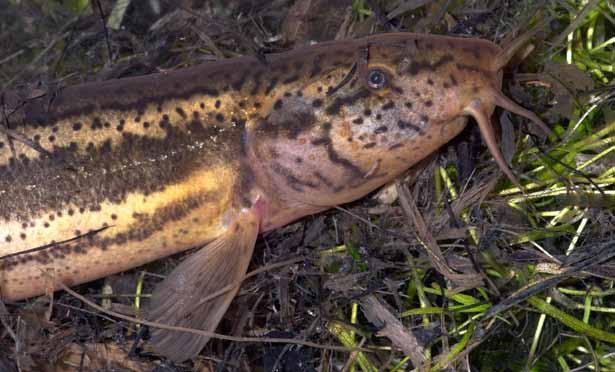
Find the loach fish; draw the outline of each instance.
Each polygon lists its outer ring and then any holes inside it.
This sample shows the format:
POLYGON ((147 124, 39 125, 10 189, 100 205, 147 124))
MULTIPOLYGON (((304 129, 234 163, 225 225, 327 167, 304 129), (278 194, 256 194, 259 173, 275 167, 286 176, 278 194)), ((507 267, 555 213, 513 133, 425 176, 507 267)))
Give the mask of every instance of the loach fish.
MULTIPOLYGON (((242 57, 159 74, 77 85, 24 99, 14 92, 3 92, 0 132, 0 299, 11 302, 56 290, 60 284, 75 285, 116 273, 195 247, 205 246, 184 260, 154 291, 147 317, 162 323, 214 331, 239 287, 204 302, 200 299, 244 278, 258 234, 287 224, 298 219, 359 198, 389 182, 459 134, 473 116, 496 163, 511 180, 517 182, 499 150, 489 118, 497 105, 527 118, 549 131, 541 120, 501 94, 502 68, 530 36, 521 37, 505 50, 486 40, 391 32, 354 40, 327 42, 261 58, 242 57)), ((190 358, 201 350, 209 338, 187 333, 153 330, 152 341, 159 352, 179 362, 190 358)))

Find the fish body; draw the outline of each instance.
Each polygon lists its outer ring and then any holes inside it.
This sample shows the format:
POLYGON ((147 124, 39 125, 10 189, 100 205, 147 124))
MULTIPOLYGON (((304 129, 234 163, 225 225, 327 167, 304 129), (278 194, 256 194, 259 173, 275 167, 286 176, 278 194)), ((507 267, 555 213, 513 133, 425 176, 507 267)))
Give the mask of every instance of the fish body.
MULTIPOLYGON (((500 94, 502 49, 485 40, 404 33, 392 33, 345 41, 331 42, 266 56, 264 61, 253 57, 242 57, 160 74, 78 85, 48 92, 44 96, 23 99, 11 91, 3 94, 5 131, 0 133, 0 295, 3 300, 19 300, 57 289, 59 281, 70 286, 113 274, 196 246, 208 245, 177 268, 155 294, 151 318, 213 331, 237 289, 205 306, 197 299, 241 278, 247 268, 257 234, 360 197, 389 182, 463 131, 469 115, 476 118, 495 158, 501 157, 492 134, 482 127, 497 105, 523 112, 500 94)), ((182 361, 198 352, 207 338, 193 342, 195 336, 161 332, 159 342, 171 357, 182 361), (196 344, 192 349, 181 348, 187 341, 196 344)))

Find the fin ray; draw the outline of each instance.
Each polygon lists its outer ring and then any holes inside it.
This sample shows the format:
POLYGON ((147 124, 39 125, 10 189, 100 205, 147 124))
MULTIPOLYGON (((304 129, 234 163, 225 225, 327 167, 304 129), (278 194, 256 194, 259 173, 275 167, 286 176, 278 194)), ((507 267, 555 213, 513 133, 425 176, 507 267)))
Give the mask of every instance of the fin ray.
MULTIPOLYGON (((206 301, 200 301, 205 297, 235 283, 240 283, 247 271, 259 230, 259 217, 253 210, 240 212, 237 219, 224 234, 190 256, 176 267, 166 279, 158 285, 154 292, 148 310, 147 319, 160 323, 214 332, 216 328, 239 289, 239 285, 206 301)), ((185 361, 197 355, 208 341, 209 337, 181 332, 157 329, 153 329, 151 341, 156 351, 177 362, 185 361)))

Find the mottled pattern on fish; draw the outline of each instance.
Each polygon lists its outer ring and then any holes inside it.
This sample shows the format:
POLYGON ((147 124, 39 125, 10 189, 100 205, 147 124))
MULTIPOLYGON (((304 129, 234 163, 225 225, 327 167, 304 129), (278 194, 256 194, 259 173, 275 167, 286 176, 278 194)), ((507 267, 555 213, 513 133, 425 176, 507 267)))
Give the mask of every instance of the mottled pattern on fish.
POLYGON ((259 200, 259 231, 273 229, 305 216, 361 197, 394 178, 453 138, 463 129, 470 114, 476 118, 499 165, 507 169, 486 124, 496 104, 524 114, 499 93, 503 53, 495 44, 481 40, 400 33, 373 36, 357 40, 327 43, 266 57, 265 61, 249 56, 166 73, 76 86, 48 92, 45 96, 22 101, 14 92, 3 94, 3 119, 12 135, 0 133, 0 296, 11 301, 43 293, 60 281, 69 284, 81 283, 130 268, 213 240, 225 233, 243 211, 259 200))

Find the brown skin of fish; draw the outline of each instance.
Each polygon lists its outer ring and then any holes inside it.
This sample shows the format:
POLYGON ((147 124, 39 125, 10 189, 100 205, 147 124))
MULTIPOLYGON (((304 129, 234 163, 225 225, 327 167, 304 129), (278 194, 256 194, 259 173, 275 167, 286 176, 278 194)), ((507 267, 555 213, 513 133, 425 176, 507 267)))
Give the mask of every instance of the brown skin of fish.
MULTIPOLYGON (((237 275, 218 274, 224 277, 241 277, 248 266, 256 233, 274 229, 305 216, 357 199, 391 181, 461 132, 470 114, 478 119, 488 118, 501 98, 501 71, 493 68, 502 50, 485 40, 402 33, 395 33, 321 44, 266 57, 266 62, 248 56, 166 73, 86 84, 51 91, 40 97, 24 99, 12 91, 2 94, 2 119, 9 130, 0 135, 0 298, 11 302, 58 289, 58 281, 72 286, 109 275, 210 242, 212 247, 240 246, 224 255, 226 260, 234 261, 234 253, 243 251, 237 275), (231 227, 243 238, 236 242, 231 227)), ((231 299, 218 304, 222 315, 231 299)), ((495 142, 492 134, 483 132, 487 141, 495 142)))

